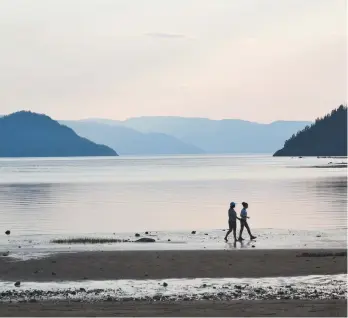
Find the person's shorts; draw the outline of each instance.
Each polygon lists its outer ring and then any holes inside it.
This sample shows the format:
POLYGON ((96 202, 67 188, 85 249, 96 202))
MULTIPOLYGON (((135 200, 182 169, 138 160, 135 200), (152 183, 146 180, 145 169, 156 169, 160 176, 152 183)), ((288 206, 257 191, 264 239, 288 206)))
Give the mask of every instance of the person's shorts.
POLYGON ((229 221, 229 229, 231 230, 236 229, 237 224, 235 223, 237 222, 229 221))

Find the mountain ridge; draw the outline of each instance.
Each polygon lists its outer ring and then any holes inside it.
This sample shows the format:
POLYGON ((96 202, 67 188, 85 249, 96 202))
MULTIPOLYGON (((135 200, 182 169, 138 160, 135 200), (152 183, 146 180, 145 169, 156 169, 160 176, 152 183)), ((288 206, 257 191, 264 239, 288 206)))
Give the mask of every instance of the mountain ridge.
MULTIPOLYGON (((172 116, 144 116, 140 117, 136 117, 123 121, 119 121, 96 119, 79 120, 78 122, 87 122, 106 123, 112 126, 120 126, 129 128, 144 134, 155 133, 161 133, 175 138, 186 144, 196 147, 205 153, 217 154, 240 153, 273 153, 283 145, 284 141, 291 136, 293 132, 303 128, 312 122, 302 121, 276 121, 269 124, 264 124, 238 119, 231 119, 213 120, 206 118, 199 118, 172 116)), ((92 139, 92 135, 85 135, 92 139)), ((104 139, 94 139, 100 141, 104 139)), ((106 142, 110 146, 111 144, 106 142)))
POLYGON ((117 156, 117 153, 112 149, 104 145, 94 143, 87 139, 79 136, 70 128, 61 124, 44 114, 40 114, 29 111, 20 111, 0 117, 0 157, 59 157, 82 156, 117 156))
POLYGON ((204 151, 195 146, 183 142, 175 137, 162 133, 143 133, 128 127, 115 124, 111 125, 107 123, 86 121, 60 121, 75 130, 78 134, 96 142, 100 142, 116 149, 120 155, 166 155, 189 154, 203 154, 204 151))
POLYGON ((274 154, 274 156, 347 156, 347 106, 341 105, 336 109, 335 109, 330 113, 321 118, 317 118, 311 126, 307 126, 303 129, 294 134, 284 142, 284 147, 278 150, 274 154))

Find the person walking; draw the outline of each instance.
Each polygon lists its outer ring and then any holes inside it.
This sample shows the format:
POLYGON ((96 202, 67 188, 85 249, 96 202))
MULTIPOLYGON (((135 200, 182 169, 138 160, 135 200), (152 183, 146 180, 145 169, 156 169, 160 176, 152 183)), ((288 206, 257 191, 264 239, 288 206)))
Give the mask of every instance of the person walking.
POLYGON ((228 241, 228 237, 231 232, 233 232, 234 240, 237 241, 236 235, 237 219, 241 220, 237 216, 237 214, 234 208, 235 208, 236 204, 234 202, 230 202, 230 207, 228 211, 228 215, 229 219, 228 218, 229 229, 227 233, 226 234, 225 238, 224 238, 226 242, 228 241))
POLYGON ((247 219, 249 219, 248 214, 247 216, 248 203, 244 202, 242 202, 243 209, 241 210, 240 217, 240 221, 241 225, 240 232, 238 240, 240 241, 245 240, 242 238, 242 234, 244 229, 244 226, 247 230, 251 240, 253 240, 257 238, 251 234, 251 231, 248 224, 247 219))

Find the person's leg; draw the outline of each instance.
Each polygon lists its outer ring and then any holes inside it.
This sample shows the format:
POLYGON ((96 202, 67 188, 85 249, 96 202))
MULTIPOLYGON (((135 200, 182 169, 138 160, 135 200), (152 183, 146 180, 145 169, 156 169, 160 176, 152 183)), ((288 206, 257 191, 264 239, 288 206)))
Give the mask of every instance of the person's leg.
POLYGON ((232 225, 230 221, 229 223, 229 228, 228 233, 227 231, 225 238, 225 240, 226 242, 229 235, 232 231, 232 225))
POLYGON ((232 226, 233 232, 234 240, 237 241, 236 234, 236 222, 233 222, 233 228, 232 226))
POLYGON ((250 237, 250 239, 252 239, 257 238, 251 234, 251 231, 247 222, 246 220, 245 225, 245 226, 247 230, 250 237))
POLYGON ((240 234, 239 235, 239 239, 242 239, 242 235, 244 227, 244 221, 243 220, 239 223, 241 223, 240 234))
POLYGON ((249 226, 246 220, 245 223, 245 228, 246 228, 249 235, 250 236, 252 236, 249 226))

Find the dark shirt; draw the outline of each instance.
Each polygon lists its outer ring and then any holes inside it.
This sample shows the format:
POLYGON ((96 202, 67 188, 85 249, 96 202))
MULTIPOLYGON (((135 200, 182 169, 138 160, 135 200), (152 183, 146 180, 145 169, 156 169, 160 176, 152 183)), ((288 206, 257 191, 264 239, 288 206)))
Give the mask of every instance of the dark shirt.
POLYGON ((237 218, 237 214, 235 210, 232 208, 231 208, 228 210, 229 222, 236 222, 237 218))

